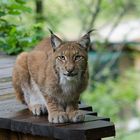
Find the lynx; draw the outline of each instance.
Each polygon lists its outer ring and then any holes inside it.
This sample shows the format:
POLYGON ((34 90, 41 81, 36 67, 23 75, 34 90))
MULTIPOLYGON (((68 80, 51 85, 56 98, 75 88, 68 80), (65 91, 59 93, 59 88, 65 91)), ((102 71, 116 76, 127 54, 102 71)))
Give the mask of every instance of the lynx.
POLYGON ((63 41, 51 31, 51 37, 46 38, 37 45, 32 51, 28 52, 22 52, 17 58, 16 63, 13 70, 13 77, 12 75, 13 85, 15 90, 16 98, 27 105, 30 111, 35 115, 39 115, 44 114, 48 111, 48 121, 52 123, 78 122, 84 121, 84 114, 78 110, 78 102, 80 94, 84 91, 87 86, 88 82, 88 58, 87 54, 88 48, 90 44, 90 35, 91 31, 90 31, 77 41, 63 41))

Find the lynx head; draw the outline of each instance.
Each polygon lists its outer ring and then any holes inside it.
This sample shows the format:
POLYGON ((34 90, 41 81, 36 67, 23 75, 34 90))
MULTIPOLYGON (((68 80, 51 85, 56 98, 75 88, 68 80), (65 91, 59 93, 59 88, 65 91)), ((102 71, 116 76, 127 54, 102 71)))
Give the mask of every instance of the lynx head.
POLYGON ((60 77, 60 79, 66 79, 70 81, 73 80, 78 79, 82 79, 82 75, 87 71, 87 64, 88 58, 87 54, 88 48, 90 44, 90 33, 93 31, 91 30, 80 39, 81 40, 75 41, 66 41, 66 42, 61 40, 60 38, 53 34, 52 30, 51 33, 51 44, 53 48, 54 52, 53 50, 54 62, 54 66, 56 70, 60 77))

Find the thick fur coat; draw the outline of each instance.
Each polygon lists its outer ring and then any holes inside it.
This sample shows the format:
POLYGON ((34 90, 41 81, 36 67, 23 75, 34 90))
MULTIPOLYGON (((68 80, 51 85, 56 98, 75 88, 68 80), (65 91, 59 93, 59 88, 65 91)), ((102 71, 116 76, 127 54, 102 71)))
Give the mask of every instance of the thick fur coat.
POLYGON ((29 110, 35 115, 45 114, 48 110, 48 118, 49 122, 55 123, 74 122, 84 121, 84 116, 78 109, 78 102, 80 94, 84 91, 88 83, 88 58, 87 53, 88 47, 90 43, 90 31, 79 40, 77 41, 67 41, 65 42, 51 32, 51 37, 47 38, 40 42, 40 44, 34 48, 31 52, 24 52, 20 54, 17 58, 16 63, 14 67, 13 74, 13 84, 15 91, 17 99, 28 105, 29 110))

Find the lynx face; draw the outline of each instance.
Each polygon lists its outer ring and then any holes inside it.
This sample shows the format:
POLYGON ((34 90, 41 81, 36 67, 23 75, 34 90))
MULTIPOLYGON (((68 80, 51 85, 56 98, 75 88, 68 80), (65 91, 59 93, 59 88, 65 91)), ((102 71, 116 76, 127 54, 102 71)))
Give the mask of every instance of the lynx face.
POLYGON ((81 45, 75 42, 68 42, 58 46, 60 47, 56 49, 54 53, 54 61, 57 72, 59 74, 60 78, 70 80, 81 79, 82 73, 84 73, 87 68, 87 53, 86 49, 80 46, 81 45))
POLYGON ((93 31, 91 30, 80 39, 81 40, 75 41, 71 41, 63 42, 60 38, 53 34, 52 30, 51 33, 51 45, 53 48, 53 59, 54 67, 59 76, 60 80, 60 84, 63 85, 64 89, 72 89, 76 87, 76 85, 74 84, 81 83, 82 81, 83 75, 86 71, 87 73, 87 59, 88 59, 87 55, 87 51, 90 44, 90 33, 93 31))

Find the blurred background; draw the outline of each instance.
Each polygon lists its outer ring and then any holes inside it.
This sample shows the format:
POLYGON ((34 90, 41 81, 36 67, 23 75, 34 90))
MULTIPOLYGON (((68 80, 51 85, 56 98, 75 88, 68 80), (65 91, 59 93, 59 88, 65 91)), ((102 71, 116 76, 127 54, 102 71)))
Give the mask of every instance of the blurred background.
POLYGON ((95 29, 91 36, 91 46, 89 50, 89 64, 90 76, 89 85, 86 91, 81 95, 81 100, 86 103, 93 106, 93 110, 98 112, 99 115, 110 117, 111 121, 115 122, 117 134, 115 138, 117 140, 140 140, 140 0, 29 0, 0 0, 0 51, 1 51, 9 55, 16 55, 23 51, 28 51, 34 47, 42 38, 49 35, 48 28, 52 29, 57 35, 65 39, 70 40, 77 39, 91 29, 95 29))

